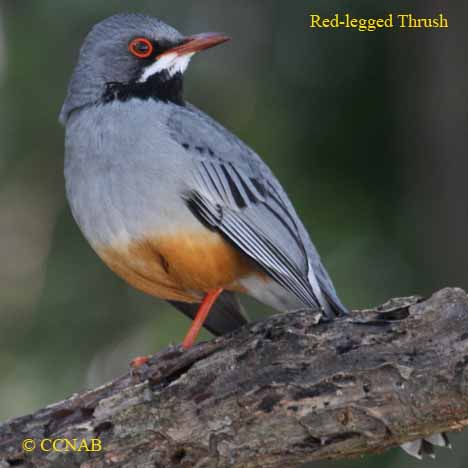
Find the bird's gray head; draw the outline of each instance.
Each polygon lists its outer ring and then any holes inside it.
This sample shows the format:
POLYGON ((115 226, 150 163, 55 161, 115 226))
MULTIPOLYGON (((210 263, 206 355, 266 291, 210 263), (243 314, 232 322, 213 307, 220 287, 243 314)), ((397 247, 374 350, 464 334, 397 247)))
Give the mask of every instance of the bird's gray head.
POLYGON ((194 53, 227 41, 228 37, 218 33, 206 33, 187 37, 158 19, 138 14, 120 14, 108 18, 94 26, 85 39, 81 49, 77 63, 70 82, 66 99, 61 110, 60 121, 64 124, 75 109, 94 104, 103 104, 117 99, 123 101, 133 98, 147 99, 151 98, 183 104, 182 93, 182 75, 194 53))

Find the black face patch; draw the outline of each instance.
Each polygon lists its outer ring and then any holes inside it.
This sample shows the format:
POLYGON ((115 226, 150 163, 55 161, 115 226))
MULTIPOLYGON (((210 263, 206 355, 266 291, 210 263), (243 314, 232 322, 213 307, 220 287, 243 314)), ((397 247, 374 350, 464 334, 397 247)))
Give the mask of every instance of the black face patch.
POLYGON ((133 57, 137 63, 135 77, 127 83, 117 82, 110 82, 106 83, 106 87, 101 99, 103 103, 107 103, 117 100, 124 102, 132 98, 136 98, 144 100, 152 99, 164 102, 170 102, 182 106, 186 105, 183 99, 183 74, 179 72, 171 76, 166 69, 151 76, 145 82, 139 82, 138 80, 144 72, 144 70, 157 60, 157 56, 181 44, 184 41, 174 42, 162 41, 151 41, 153 48, 151 55, 144 58, 133 57))
POLYGON ((170 102, 181 106, 185 106, 185 102, 183 98, 183 77, 180 71, 171 76, 166 69, 151 76, 144 82, 133 81, 128 83, 110 82, 106 84, 106 88, 101 100, 106 104, 115 100, 123 102, 127 101, 132 98, 136 98, 144 100, 152 99, 164 102, 170 102))

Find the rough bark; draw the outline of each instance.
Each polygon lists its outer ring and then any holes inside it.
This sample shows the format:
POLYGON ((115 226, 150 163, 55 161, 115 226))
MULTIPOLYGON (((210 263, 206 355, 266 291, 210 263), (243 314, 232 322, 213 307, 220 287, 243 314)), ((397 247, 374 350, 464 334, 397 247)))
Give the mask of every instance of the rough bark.
POLYGON ((133 467, 204 467, 295 467, 306 461, 345 457, 377 452, 435 432, 457 430, 468 424, 468 298, 464 291, 450 288, 439 291, 426 301, 416 297, 392 300, 378 308, 354 313, 351 319, 316 325, 314 315, 305 311, 283 314, 244 328, 230 335, 200 344, 188 351, 173 347, 159 353, 146 365, 99 388, 81 393, 29 415, 0 424, 0 467, 22 466, 41 467, 57 466, 92 468, 112 466, 133 467), (22 441, 26 439, 62 438, 88 440, 99 437, 103 450, 94 452, 23 452, 22 441))

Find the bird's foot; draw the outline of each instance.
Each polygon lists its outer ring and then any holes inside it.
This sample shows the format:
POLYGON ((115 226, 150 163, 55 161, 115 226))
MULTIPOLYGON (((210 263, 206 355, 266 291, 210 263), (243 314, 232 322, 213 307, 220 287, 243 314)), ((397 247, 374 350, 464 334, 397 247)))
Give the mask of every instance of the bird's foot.
POLYGON ((145 364, 147 364, 150 358, 150 356, 139 356, 135 358, 130 362, 130 366, 132 369, 136 369, 140 367, 145 364))

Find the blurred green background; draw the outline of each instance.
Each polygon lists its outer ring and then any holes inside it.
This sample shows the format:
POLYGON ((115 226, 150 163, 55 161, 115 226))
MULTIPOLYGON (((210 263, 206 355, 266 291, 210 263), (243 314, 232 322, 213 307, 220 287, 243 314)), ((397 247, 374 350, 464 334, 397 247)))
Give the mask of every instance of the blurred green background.
MULTIPOLYGON (((346 1, 205 0, 189 1, 1 0, 0 11, 0 420, 26 413, 85 388, 94 386, 126 371, 130 359, 181 340, 190 322, 164 303, 129 288, 99 261, 76 227, 64 198, 63 165, 63 130, 56 121, 82 38, 94 23, 115 12, 136 11, 158 16, 184 33, 224 31, 234 38, 232 42, 194 58, 186 74, 186 97, 241 137, 267 161, 284 185, 311 234, 344 302, 353 308, 372 306, 394 296, 429 293, 445 285, 468 287, 467 126, 467 75, 468 3, 459 1, 346 1), (346 30, 309 30, 309 13, 330 16, 338 12, 371 18, 401 12, 430 17, 441 11, 449 18, 449 30, 394 30, 369 33, 346 30)), ((396 449, 384 455, 324 465, 329 467, 422 466, 396 449)), ((437 460, 424 462, 424 466, 465 467, 468 453, 463 434, 453 437, 455 450, 440 452, 437 460)), ((256 318, 266 311, 249 302, 249 312, 256 318)))

